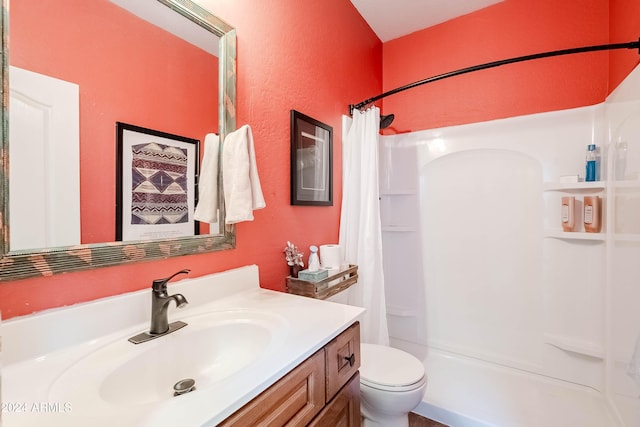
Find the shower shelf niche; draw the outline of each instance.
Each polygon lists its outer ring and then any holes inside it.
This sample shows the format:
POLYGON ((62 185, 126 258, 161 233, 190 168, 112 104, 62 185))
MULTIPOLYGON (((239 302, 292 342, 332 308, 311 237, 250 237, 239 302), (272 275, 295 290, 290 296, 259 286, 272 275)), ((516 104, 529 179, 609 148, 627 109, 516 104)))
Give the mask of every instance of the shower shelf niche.
POLYGON ((544 182, 544 191, 562 191, 566 192, 583 191, 603 191, 606 186, 606 181, 594 181, 590 182, 575 182, 571 183, 551 182, 544 182))
MULTIPOLYGON (((552 192, 573 194, 586 195, 604 193, 607 187, 607 181, 592 181, 586 182, 582 181, 580 182, 572 182, 568 183, 558 182, 544 182, 543 187, 545 192, 552 192)), ((559 228, 550 227, 544 229, 544 237, 574 241, 587 241, 604 242, 606 239, 606 233, 604 230, 598 233, 593 233, 581 231, 566 232, 559 228)), ((606 205, 603 199, 602 207, 603 211, 601 215, 604 217, 604 210, 606 205)), ((557 203, 560 204, 560 195, 557 195, 558 200, 557 203)), ((577 227, 582 227, 578 223, 577 227)))
POLYGON ((593 358, 602 359, 604 358, 604 350, 602 346, 591 342, 569 337, 545 333, 544 336, 545 342, 550 345, 566 352, 588 356, 593 358))
POLYGON ((604 241, 606 236, 603 232, 598 233, 576 232, 565 232, 561 230, 549 229, 545 229, 545 237, 562 239, 581 240, 604 241))

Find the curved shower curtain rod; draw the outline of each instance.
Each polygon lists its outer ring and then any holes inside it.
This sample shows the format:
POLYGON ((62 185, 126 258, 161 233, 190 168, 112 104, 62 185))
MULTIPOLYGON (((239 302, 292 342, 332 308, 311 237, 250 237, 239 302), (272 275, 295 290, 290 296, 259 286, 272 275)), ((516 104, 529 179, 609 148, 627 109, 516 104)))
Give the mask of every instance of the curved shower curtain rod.
POLYGON ((624 43, 589 46, 559 50, 523 56, 491 62, 461 69, 434 76, 399 87, 363 101, 357 104, 349 104, 349 114, 352 115, 355 109, 360 109, 376 101, 388 96, 428 83, 463 74, 513 63, 549 57, 588 52, 596 51, 622 49, 638 49, 640 55, 640 38, 636 41, 624 43))

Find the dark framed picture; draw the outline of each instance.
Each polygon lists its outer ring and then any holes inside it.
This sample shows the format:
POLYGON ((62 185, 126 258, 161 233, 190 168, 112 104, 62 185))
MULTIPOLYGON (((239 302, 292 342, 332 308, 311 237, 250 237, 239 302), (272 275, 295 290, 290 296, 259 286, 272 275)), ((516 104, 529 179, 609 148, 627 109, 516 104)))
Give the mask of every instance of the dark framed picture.
POLYGON ((328 206, 333 205, 333 180, 332 155, 333 131, 332 127, 318 121, 295 110, 291 110, 290 121, 291 135, 290 139, 291 147, 291 205, 305 205, 328 206))
POLYGON ((117 122, 116 201, 116 241, 125 241, 161 239, 199 235, 199 222, 194 220, 194 212, 198 197, 197 180, 199 168, 199 140, 171 134, 124 123, 117 122))

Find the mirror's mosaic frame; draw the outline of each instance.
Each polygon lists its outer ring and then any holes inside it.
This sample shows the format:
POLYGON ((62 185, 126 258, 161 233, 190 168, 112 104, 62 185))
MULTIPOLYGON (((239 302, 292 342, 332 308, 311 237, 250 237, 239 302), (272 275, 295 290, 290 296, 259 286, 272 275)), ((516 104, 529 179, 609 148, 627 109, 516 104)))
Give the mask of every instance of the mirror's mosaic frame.
MULTIPOLYGON (((211 252, 235 247, 235 228, 227 225, 221 235, 208 235, 161 240, 132 242, 116 242, 22 251, 9 252, 9 204, 9 89, 9 0, 2 0, 2 15, 0 21, 0 32, 2 40, 2 71, 0 76, 2 85, 2 117, 0 121, 2 141, 0 148, 0 157, 2 164, 0 175, 0 185, 3 191, 0 192, 0 226, 2 230, 0 244, 0 282, 104 267, 163 259, 179 256, 211 252)), ((219 114, 220 120, 219 131, 222 142, 228 133, 236 129, 236 34, 234 28, 189 0, 157 0, 220 37, 219 114)), ((224 206, 222 193, 220 192, 221 217, 224 218, 224 206)))

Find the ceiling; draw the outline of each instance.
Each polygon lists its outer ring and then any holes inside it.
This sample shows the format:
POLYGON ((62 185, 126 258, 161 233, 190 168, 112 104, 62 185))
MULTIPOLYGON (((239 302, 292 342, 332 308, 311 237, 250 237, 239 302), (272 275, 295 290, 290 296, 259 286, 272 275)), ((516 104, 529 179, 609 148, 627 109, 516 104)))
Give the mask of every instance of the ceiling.
POLYGON ((163 29, 204 50, 217 57, 219 56, 218 37, 194 22, 174 11, 156 0, 109 0, 113 3, 127 10, 142 19, 163 29))
POLYGON ((504 0, 396 0, 392 1, 384 0, 350 0, 382 42, 388 41, 475 11, 500 2, 504 0))

